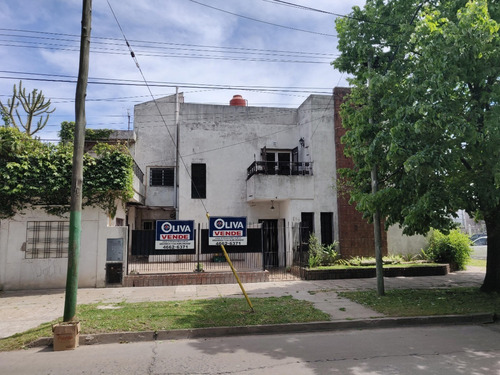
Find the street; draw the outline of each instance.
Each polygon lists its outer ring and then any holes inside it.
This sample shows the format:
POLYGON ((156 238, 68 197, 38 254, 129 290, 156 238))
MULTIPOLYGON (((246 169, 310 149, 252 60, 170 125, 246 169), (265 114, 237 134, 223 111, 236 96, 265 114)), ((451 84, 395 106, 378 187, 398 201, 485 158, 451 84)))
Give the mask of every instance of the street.
POLYGON ((73 351, 53 352, 51 348, 38 348, 21 351, 0 353, 0 374, 9 374, 274 374, 349 374, 353 375, 426 374, 500 374, 500 324, 491 325, 441 326, 411 327, 315 333, 232 337, 208 339, 145 342, 87 346, 80 347, 73 351))

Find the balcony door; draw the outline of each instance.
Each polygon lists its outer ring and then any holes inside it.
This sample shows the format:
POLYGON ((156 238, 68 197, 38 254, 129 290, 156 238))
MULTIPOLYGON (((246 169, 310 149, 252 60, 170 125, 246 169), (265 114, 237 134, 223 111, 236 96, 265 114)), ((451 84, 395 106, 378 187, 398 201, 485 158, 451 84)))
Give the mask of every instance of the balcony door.
POLYGON ((279 149, 270 150, 265 147, 261 151, 261 157, 265 164, 265 174, 272 175, 276 174, 281 175, 290 175, 292 171, 291 167, 293 158, 298 160, 298 151, 294 153, 295 150, 279 149))
POLYGON ((290 167, 291 157, 291 153, 289 152, 279 152, 277 153, 278 157, 278 174, 281 175, 290 175, 291 170, 290 167))

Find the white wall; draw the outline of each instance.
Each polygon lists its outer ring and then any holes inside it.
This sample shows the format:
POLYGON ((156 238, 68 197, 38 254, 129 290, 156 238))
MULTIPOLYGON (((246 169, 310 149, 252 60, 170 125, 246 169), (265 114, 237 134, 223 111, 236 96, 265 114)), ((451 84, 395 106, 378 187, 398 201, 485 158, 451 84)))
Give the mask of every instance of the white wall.
MULTIPOLYGON (((135 106, 134 113, 134 128, 136 135, 137 141, 131 148, 131 153, 135 159, 138 165, 145 174, 146 198, 145 204, 148 206, 168 206, 173 207, 175 203, 173 187, 153 187, 149 186, 149 172, 150 168, 159 167, 175 167, 175 159, 176 153, 175 144, 176 136, 175 113, 175 94, 158 100, 156 102, 146 102, 135 106)), ((179 94, 179 102, 183 101, 182 94, 179 94)))
POLYGON ((256 160, 262 160, 260 155, 262 147, 292 149, 298 145, 296 110, 283 108, 243 107, 190 104, 181 105, 180 148, 187 170, 181 164, 180 173, 180 219, 193 219, 203 222, 205 218, 205 207, 211 215, 238 216, 246 216, 249 212, 246 187, 247 168, 256 160), (190 167, 192 163, 205 163, 207 168, 207 199, 203 200, 204 208, 199 199, 191 199, 190 167))
POLYGON ((424 236, 420 235, 408 236, 403 234, 401 228, 397 225, 393 225, 395 226, 391 226, 387 232, 387 236, 388 254, 400 255, 413 254, 419 254, 422 249, 425 249, 428 244, 428 238, 424 236))
MULTIPOLYGON (((312 95, 297 109, 268 107, 212 105, 185 103, 180 94, 179 125, 179 150, 183 160, 179 162, 179 219, 193 220, 203 224, 207 223, 206 210, 212 216, 246 216, 250 224, 262 219, 278 219, 288 227, 301 221, 301 212, 314 212, 316 231, 320 237, 320 212, 332 212, 336 224, 337 212, 336 194, 332 187, 335 179, 335 153, 333 100, 331 96, 312 95), (261 151, 264 146, 269 150, 291 150, 298 146, 300 162, 314 162, 314 174, 310 176, 254 176, 247 182, 247 169, 253 162, 262 160, 261 151), (204 200, 191 198, 191 163, 206 163, 207 181, 207 196, 204 200), (300 138, 304 138, 305 148, 300 145, 300 138), (270 210, 272 199, 276 210, 270 210)), ((135 129, 137 137, 133 153, 139 166, 146 172, 148 167, 175 166, 175 148, 172 138, 176 139, 175 112, 175 95, 157 101, 166 123, 158 117, 158 108, 151 101, 135 106, 135 129)), ((173 192, 168 189, 146 187, 146 206, 170 208, 174 205, 173 192)), ((287 248, 292 246, 291 234, 286 240, 287 248)), ((338 238, 336 227, 333 235, 338 238)))
MULTIPOLYGON (((26 211, 21 215, 17 215, 10 220, 0 220, 0 288, 5 290, 28 289, 64 288, 66 283, 67 258, 29 259, 25 258, 27 226, 27 221, 69 221, 69 215, 64 216, 63 218, 47 214, 42 209, 31 209, 26 211)), ((102 210, 94 208, 86 208, 82 214, 82 222, 81 245, 79 263, 79 287, 104 287, 106 271, 106 250, 108 238, 124 238, 124 257, 127 240, 127 226, 118 227, 112 226, 117 220, 110 220, 102 210)), ((124 209, 119 205, 116 217, 125 219, 124 209)))

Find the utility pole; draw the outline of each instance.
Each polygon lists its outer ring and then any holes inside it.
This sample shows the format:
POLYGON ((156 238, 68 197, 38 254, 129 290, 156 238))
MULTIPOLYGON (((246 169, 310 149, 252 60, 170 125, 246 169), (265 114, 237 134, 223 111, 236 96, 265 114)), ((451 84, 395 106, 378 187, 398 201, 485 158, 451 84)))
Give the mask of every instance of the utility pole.
POLYGON ((179 220, 179 170, 180 148, 179 142, 180 138, 180 134, 179 113, 180 109, 179 96, 179 89, 180 88, 176 87, 175 102, 175 114, 176 136, 176 150, 174 180, 174 202, 176 213, 175 219, 179 220))
POLYGON ((73 157, 70 218, 67 279, 66 282, 65 305, 63 318, 64 322, 69 322, 74 320, 76 312, 78 282, 79 260, 81 236, 82 198, 83 174, 83 153, 85 137, 85 128, 86 124, 85 111, 85 102, 88 78, 91 24, 91 16, 92 0, 83 0, 80 52, 79 68, 75 99, 75 129, 73 157))
MULTIPOLYGON (((380 219, 380 214, 377 208, 373 214, 374 239, 376 266, 377 290, 377 294, 381 296, 385 295, 384 281, 383 270, 381 230, 380 219)), ((374 196, 378 190, 378 180, 377 165, 375 162, 371 171, 371 190, 374 196)), ((368 63, 368 72, 369 70, 368 87, 369 103, 372 108, 372 98, 370 86, 371 78, 370 76, 371 72, 371 62, 369 58, 368 63)), ((369 122, 370 126, 373 127, 373 119, 370 113, 369 122)))

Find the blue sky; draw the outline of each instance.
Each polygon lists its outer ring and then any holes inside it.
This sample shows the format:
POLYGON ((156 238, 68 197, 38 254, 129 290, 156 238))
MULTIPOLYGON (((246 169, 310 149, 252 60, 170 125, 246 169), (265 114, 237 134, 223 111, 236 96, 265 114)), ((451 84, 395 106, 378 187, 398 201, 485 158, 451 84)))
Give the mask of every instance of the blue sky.
MULTIPOLYGON (((136 56, 146 80, 151 83, 159 83, 164 87, 152 87, 153 95, 157 98, 175 93, 175 85, 184 93, 185 102, 221 104, 228 104, 233 95, 240 94, 253 106, 273 106, 296 107, 311 93, 330 93, 333 87, 346 85, 345 76, 333 69, 330 63, 336 56, 335 15, 290 6, 282 2, 270 0, 109 0, 118 21, 136 56)), ((37 87, 51 101, 56 110, 50 117, 47 127, 38 135, 43 139, 56 139, 61 121, 74 121, 74 100, 78 70, 80 29, 82 6, 82 0, 4 0, 0 4, 0 98, 4 104, 12 93, 12 87, 21 79, 28 92, 37 87)), ((133 127, 133 105, 152 99, 139 71, 130 55, 119 27, 106 0, 93 0, 90 66, 86 108, 87 126, 94 129, 109 128, 127 130, 129 118, 133 127)), ((287 3, 299 4, 332 13, 348 14, 354 5, 364 5, 364 0, 331 1, 327 0, 292 0, 287 3)))

